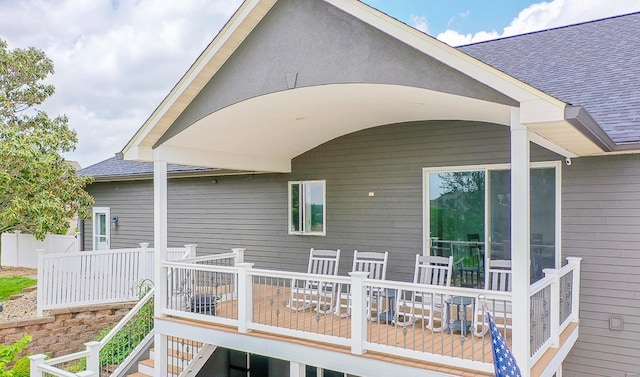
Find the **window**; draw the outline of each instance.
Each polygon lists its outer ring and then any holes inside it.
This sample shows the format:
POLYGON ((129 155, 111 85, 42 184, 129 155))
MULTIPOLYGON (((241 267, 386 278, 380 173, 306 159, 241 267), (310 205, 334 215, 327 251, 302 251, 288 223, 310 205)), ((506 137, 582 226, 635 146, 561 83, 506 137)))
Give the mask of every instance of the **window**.
POLYGON ((106 250, 110 248, 110 227, 109 223, 110 215, 110 208, 106 207, 93 207, 93 250, 106 250))
POLYGON ((325 191, 326 181, 322 180, 314 181, 299 181, 289 182, 289 234, 314 235, 326 235, 326 225, 325 221, 326 217, 326 202, 325 191))
MULTIPOLYGON (((502 165, 455 167, 431 169, 424 169, 425 204, 425 225, 426 245, 432 255, 453 256, 460 270, 476 270, 474 281, 469 282, 463 280, 460 284, 482 285, 483 266, 488 259, 511 259, 511 173, 509 164, 502 165)), ((530 199, 530 231, 531 281, 536 281, 543 277, 543 269, 555 266, 559 248, 557 238, 559 231, 559 165, 555 163, 532 163, 530 175, 531 184, 530 199)))

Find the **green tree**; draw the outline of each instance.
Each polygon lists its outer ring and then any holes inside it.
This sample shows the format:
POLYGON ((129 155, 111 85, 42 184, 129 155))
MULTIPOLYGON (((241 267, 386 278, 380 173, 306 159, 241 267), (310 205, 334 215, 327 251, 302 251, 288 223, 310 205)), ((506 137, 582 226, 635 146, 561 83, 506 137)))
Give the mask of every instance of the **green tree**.
POLYGON ((70 219, 77 213, 85 219, 94 200, 84 189, 92 178, 78 176, 73 166, 62 158, 63 153, 74 151, 78 136, 69 126, 66 116, 51 117, 36 108, 54 93, 54 87, 43 82, 54 71, 52 61, 41 51, 35 48, 9 50, 6 42, 0 39, 0 233, 17 230, 32 233, 41 240, 49 233, 63 233, 67 231, 70 219))

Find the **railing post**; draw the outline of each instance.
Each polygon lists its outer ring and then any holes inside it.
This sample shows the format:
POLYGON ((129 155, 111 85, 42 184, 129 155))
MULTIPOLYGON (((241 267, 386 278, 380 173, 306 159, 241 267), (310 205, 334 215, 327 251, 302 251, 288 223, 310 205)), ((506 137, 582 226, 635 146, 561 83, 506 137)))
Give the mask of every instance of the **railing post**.
POLYGON ((166 359, 168 351, 168 339, 167 335, 155 332, 154 337, 155 358, 156 362, 154 362, 154 373, 153 377, 163 377, 168 376, 168 363, 161 361, 166 359))
POLYGON ((580 278, 581 262, 582 258, 576 257, 567 257, 568 262, 573 268, 572 291, 572 305, 571 320, 575 322, 579 320, 579 313, 580 291, 580 278))
POLYGON ((550 291, 551 295, 550 300, 550 308, 549 312, 550 318, 549 322, 550 326, 550 338, 552 347, 559 347, 560 343, 560 330, 559 332, 560 324, 560 279, 559 270, 555 269, 544 269, 545 276, 552 279, 550 287, 550 291))
POLYGON ((37 317, 43 317, 44 295, 47 290, 46 285, 52 283, 44 280, 44 263, 45 249, 37 249, 37 261, 38 265, 37 274, 37 280, 39 287, 37 290, 37 317))
POLYGON ((141 248, 139 257, 138 274, 139 280, 141 281, 145 279, 149 279, 153 281, 153 278, 149 271, 153 271, 153 266, 149 266, 148 249, 150 243, 144 242, 139 244, 141 248))
POLYGON ((366 289, 364 283, 364 279, 368 278, 369 272, 354 271, 356 272, 349 272, 351 279, 351 342, 351 353, 360 355, 365 352, 364 345, 366 338, 367 303, 365 298, 366 294, 366 289))
POLYGON ((306 374, 306 365, 301 363, 290 361, 290 372, 289 376, 292 377, 304 377, 306 374))
POLYGON ((244 263, 244 253, 246 249, 244 248, 232 248, 231 251, 236 254, 236 262, 235 260, 236 265, 240 263, 244 263))
POLYGON ((75 239, 76 239, 75 244, 75 250, 76 252, 80 252, 81 250, 81 246, 80 248, 81 242, 80 240, 81 234, 80 232, 76 232, 74 235, 75 239))
POLYGON ((253 268, 254 263, 240 263, 235 266, 238 268, 238 300, 237 298, 238 306, 238 332, 245 333, 249 332, 249 324, 253 319, 253 296, 252 289, 253 291, 252 279, 248 271, 253 268))
POLYGON ((99 376, 100 368, 100 355, 99 357, 101 343, 96 341, 92 341, 84 344, 89 352, 87 359, 87 363, 86 367, 87 371, 92 372, 94 376, 99 376))
POLYGON ((39 366, 44 363, 45 360, 47 356, 43 354, 35 354, 37 355, 27 356, 30 360, 30 377, 42 377, 44 372, 40 371, 40 370, 39 366))
POLYGON ((196 250, 197 244, 185 244, 184 247, 188 253, 188 258, 191 258, 196 257, 196 250))

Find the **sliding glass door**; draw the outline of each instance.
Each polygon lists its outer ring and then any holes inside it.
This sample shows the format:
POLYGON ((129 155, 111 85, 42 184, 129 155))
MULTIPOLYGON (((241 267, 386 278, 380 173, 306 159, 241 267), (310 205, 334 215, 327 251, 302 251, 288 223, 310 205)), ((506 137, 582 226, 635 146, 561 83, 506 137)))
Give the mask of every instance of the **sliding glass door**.
MULTIPOLYGON (((481 287, 484 283, 483 279, 485 267, 489 260, 511 260, 511 177, 509 165, 495 165, 434 169, 426 169, 424 174, 426 199, 425 220, 428 250, 431 255, 454 256, 455 274, 453 281, 458 285, 474 287, 481 287)), ((551 165, 547 164, 532 164, 531 175, 531 269, 532 281, 539 280, 543 275, 542 269, 555 266, 556 256, 556 198, 558 190, 555 164, 551 165)))

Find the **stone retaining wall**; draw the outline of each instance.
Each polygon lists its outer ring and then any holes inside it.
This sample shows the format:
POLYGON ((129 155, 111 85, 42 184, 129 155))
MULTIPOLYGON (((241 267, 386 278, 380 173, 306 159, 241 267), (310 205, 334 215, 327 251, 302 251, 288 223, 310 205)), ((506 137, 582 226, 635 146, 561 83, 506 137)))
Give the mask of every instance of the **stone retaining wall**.
POLYGON ((5 322, 0 322, 0 344, 9 344, 23 337, 26 332, 34 338, 25 354, 45 354, 51 357, 57 357, 84 350, 84 344, 95 339, 102 330, 118 323, 136 303, 128 303, 88 306, 63 309, 51 310, 50 315, 39 318, 5 322))

